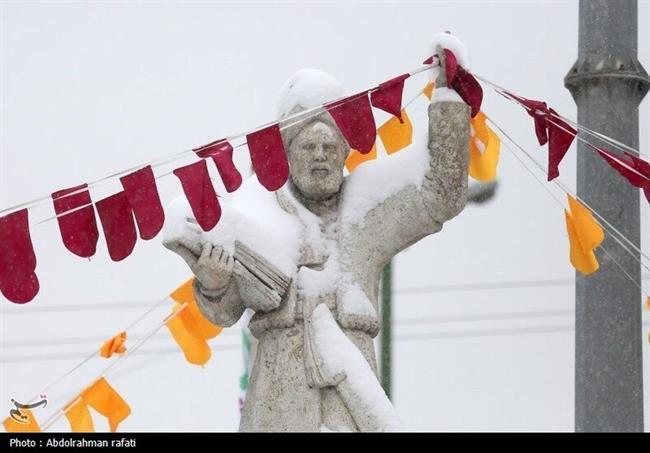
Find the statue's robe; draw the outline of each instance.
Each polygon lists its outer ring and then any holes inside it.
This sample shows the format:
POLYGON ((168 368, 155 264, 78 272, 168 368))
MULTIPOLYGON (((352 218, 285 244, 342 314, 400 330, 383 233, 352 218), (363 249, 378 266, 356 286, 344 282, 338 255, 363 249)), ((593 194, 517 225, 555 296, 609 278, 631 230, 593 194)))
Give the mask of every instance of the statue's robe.
MULTIPOLYGON (((292 195, 287 185, 275 193, 267 192, 252 178, 231 199, 230 208, 260 225, 271 226, 268 240, 282 242, 283 236, 299 234, 293 243, 296 250, 285 254, 295 261, 286 267, 293 282, 279 307, 269 311, 257 310, 249 324, 252 334, 259 339, 240 425, 242 431, 385 430, 394 428, 393 421, 380 414, 372 414, 378 403, 372 395, 358 401, 341 391, 340 376, 317 375, 323 371, 323 338, 315 342, 309 327, 310 316, 318 304, 325 304, 340 328, 358 349, 375 375, 377 368, 373 339, 379 332, 378 290, 381 271, 393 256, 424 237, 440 231, 444 222, 456 216, 466 205, 469 126, 469 109, 463 102, 449 101, 434 102, 429 107, 429 137, 400 152, 378 160, 364 163, 346 178, 341 190, 337 219, 332 224, 324 225, 292 195), (298 227, 284 231, 275 227, 276 221, 259 210, 260 202, 270 203, 297 222, 298 227)), ((200 285, 195 285, 195 295, 202 313, 215 324, 226 327, 237 323, 247 307, 260 307, 259 301, 246 300, 236 278, 232 278, 224 296, 215 298, 203 292, 200 285)), ((254 249, 260 240, 255 228, 231 228, 229 241, 236 238, 254 249)), ((219 229, 218 225, 209 235, 218 243, 219 229)), ((268 260, 278 258, 268 251, 268 260)), ((357 390, 367 384, 357 382, 357 390)))

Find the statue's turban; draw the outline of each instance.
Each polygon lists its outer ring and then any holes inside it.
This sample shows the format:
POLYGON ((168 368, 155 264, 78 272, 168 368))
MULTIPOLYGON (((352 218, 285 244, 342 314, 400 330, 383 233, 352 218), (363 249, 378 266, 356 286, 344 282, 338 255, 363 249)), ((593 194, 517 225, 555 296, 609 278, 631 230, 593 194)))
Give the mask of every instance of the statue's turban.
POLYGON ((345 95, 341 83, 328 73, 315 69, 301 69, 292 75, 285 83, 281 89, 277 105, 279 118, 284 121, 280 121, 281 133, 285 147, 288 150, 293 139, 306 127, 315 122, 321 122, 330 126, 339 133, 341 139, 345 141, 331 115, 323 108, 311 110, 315 107, 340 98, 345 95), (289 116, 305 111, 304 116, 299 116, 295 118, 285 119, 289 116))

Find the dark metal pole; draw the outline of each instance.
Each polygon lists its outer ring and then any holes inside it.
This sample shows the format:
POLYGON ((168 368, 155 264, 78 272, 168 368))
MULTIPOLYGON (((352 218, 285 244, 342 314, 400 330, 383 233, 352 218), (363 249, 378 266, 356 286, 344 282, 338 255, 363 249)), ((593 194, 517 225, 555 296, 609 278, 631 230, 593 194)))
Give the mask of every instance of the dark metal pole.
POLYGON ((381 280, 381 330, 380 369, 381 383, 384 390, 389 399, 391 398, 392 356, 392 309, 391 305, 392 301, 392 260, 383 269, 381 280))
MULTIPOLYGON (((640 264, 612 239, 613 233, 607 231, 605 240, 597 253, 601 269, 587 278, 576 272, 575 399, 575 431, 643 431, 643 380, 641 314, 640 264), (623 267, 629 276, 636 280, 638 287, 622 271, 616 263, 623 267)), ((570 91, 578 107, 578 123, 636 148, 639 144, 639 128, 638 107, 649 88, 648 75, 637 60, 637 0, 581 0, 579 4, 579 46, 578 59, 565 78, 565 85, 570 91)), ((579 142, 577 156, 577 195, 636 245, 640 246, 640 191, 633 187, 584 144, 579 142)), ((589 137, 589 141, 614 152, 618 150, 589 137)))

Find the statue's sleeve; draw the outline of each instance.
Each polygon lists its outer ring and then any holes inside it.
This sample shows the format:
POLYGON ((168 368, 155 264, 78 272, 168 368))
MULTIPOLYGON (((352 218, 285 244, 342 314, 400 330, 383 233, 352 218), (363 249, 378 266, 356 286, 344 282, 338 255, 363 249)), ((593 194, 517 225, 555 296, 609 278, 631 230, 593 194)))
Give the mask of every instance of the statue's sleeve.
POLYGON ((411 149, 403 152, 426 152, 429 159, 421 159, 427 165, 421 185, 408 184, 388 197, 365 216, 362 229, 356 237, 365 244, 364 250, 370 251, 370 255, 361 254, 381 267, 396 254, 424 237, 437 232, 442 228, 443 223, 453 218, 463 210, 467 197, 467 188, 470 127, 469 125, 470 113, 469 107, 453 92, 442 96, 442 100, 432 102, 429 107, 429 134, 427 142, 420 145, 429 149, 411 149))
POLYGON ((470 109, 464 102, 447 100, 437 102, 434 96, 434 100, 429 107, 429 135, 428 140, 429 166, 425 174, 421 189, 421 194, 429 215, 433 221, 441 224, 451 219, 460 213, 465 206, 467 198, 467 187, 470 129, 470 109))
POLYGON ((222 294, 211 292, 203 288, 198 279, 194 279, 193 288, 195 297, 198 306, 203 315, 212 323, 222 327, 230 327, 240 319, 244 312, 245 308, 241 300, 235 279, 231 278, 229 283, 225 290, 222 294))

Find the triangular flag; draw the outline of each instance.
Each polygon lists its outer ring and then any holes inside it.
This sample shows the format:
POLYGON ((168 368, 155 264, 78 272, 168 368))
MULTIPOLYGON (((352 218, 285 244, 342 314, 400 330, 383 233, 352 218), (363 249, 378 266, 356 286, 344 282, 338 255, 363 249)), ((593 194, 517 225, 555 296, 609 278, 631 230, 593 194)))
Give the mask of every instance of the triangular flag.
POLYGON ((3 421, 3 425, 7 433, 30 432, 41 432, 40 427, 33 414, 29 409, 21 409, 19 410, 15 409, 10 411, 11 415, 3 421))
POLYGON ((429 81, 426 85, 423 90, 423 94, 430 100, 432 99, 434 88, 435 90, 435 85, 434 81, 429 81))
POLYGON ((372 105, 377 108, 385 111, 401 119, 403 90, 405 80, 411 75, 407 73, 394 78, 379 85, 377 90, 371 92, 370 96, 372 105))
POLYGON ((470 140, 469 176, 477 180, 486 182, 496 179, 497 172, 496 171, 498 165, 500 153, 500 138, 486 125, 486 117, 483 112, 479 112, 471 121, 472 128, 474 132, 470 140))
POLYGON ((149 240, 156 236, 163 226, 165 217, 163 207, 161 203, 152 168, 150 165, 120 178, 126 197, 135 217, 137 224, 140 236, 144 240, 149 240))
POLYGON ((137 234, 132 210, 124 191, 122 191, 98 201, 96 205, 97 212, 101 222, 109 254, 112 260, 117 262, 123 260, 131 254, 137 241, 137 234))
POLYGON ((95 432, 94 424, 88 406, 81 396, 64 408, 64 413, 70 425, 72 432, 95 432))
POLYGON ((548 108, 545 102, 541 101, 527 99, 513 94, 506 91, 505 96, 512 98, 522 104, 527 112, 534 120, 534 124, 537 138, 540 145, 541 146, 548 142, 547 122, 548 108))
POLYGON ((211 157, 216 166, 225 188, 230 193, 238 189, 242 183, 242 176, 235 166, 233 160, 233 153, 234 149, 230 143, 222 139, 194 150, 200 158, 206 158, 211 157))
POLYGON ((83 184, 78 186, 57 191, 52 194, 53 204, 62 239, 65 246, 69 251, 81 257, 92 257, 95 253, 99 236, 94 209, 87 184, 83 184))
POLYGON ((401 150, 408 146, 412 143, 413 133, 413 127, 410 119, 405 110, 402 110, 401 115, 401 120, 397 117, 393 117, 379 127, 377 132, 387 153, 390 154, 401 150))
POLYGON ((583 274, 588 275, 598 270, 599 268, 599 264, 593 252, 584 253, 581 247, 575 225, 571 214, 565 210, 566 226, 569 238, 570 246, 570 261, 574 268, 583 274))
POLYGON ((598 224, 589 210, 579 202, 571 196, 567 194, 570 212, 573 220, 581 247, 584 253, 592 251, 602 243, 605 237, 602 227, 598 224))
POLYGON ((454 53, 448 49, 443 49, 445 59, 444 64, 445 62, 446 82, 448 87, 451 87, 454 80, 457 74, 458 65, 456 57, 454 53))
POLYGON ((556 111, 548 107, 546 103, 541 101, 527 99, 505 91, 504 96, 515 100, 520 103, 534 120, 536 136, 540 145, 545 145, 548 141, 548 163, 547 178, 549 182, 559 176, 559 165, 566 154, 576 136, 577 132, 574 128, 560 118, 556 111))
POLYGON ((604 149, 590 145, 593 149, 597 151, 602 158, 613 168, 626 179, 629 183, 635 187, 643 189, 646 198, 650 203, 650 164, 628 153, 624 156, 616 155, 604 149), (632 156, 636 159, 631 159, 632 156))
POLYGON ((189 305, 179 315, 187 330, 197 337, 207 339, 215 338, 223 329, 219 326, 213 324, 203 315, 198 307, 196 300, 194 296, 193 285, 194 278, 187 281, 171 293, 170 297, 179 304, 186 303, 189 305))
POLYGON ((181 183, 183 190, 190 205, 195 218, 203 231, 208 231, 215 227, 220 219, 221 215, 221 207, 218 198, 211 181, 207 168, 207 164, 203 159, 197 162, 176 169, 172 172, 177 176, 181 183))
POLYGON ((633 165, 636 170, 644 175, 645 179, 642 186, 642 189, 648 202, 650 202, 650 164, 637 156, 627 152, 624 152, 633 163, 633 165))
POLYGON ((364 162, 376 159, 377 157, 377 150, 375 144, 372 149, 369 153, 362 154, 356 150, 351 149, 346 159, 345 164, 346 167, 350 173, 354 171, 358 166, 364 162))
POLYGON ((555 115, 547 121, 548 129, 548 174, 547 178, 549 182, 559 176, 559 165, 567 152, 576 135, 577 131, 565 122, 557 117, 557 113, 550 107, 550 114, 555 115))
MULTIPOLYGON (((172 317, 164 323, 170 331, 174 339, 181 349, 186 359, 189 363, 202 366, 208 362, 211 356, 211 350, 205 339, 197 337, 191 334, 180 317, 188 308, 186 305, 182 312, 177 315, 172 317)), ((181 309, 184 305, 176 303, 172 309, 172 314, 181 309)))
POLYGON ((119 424, 130 415, 131 409, 124 399, 110 385, 105 378, 101 378, 82 393, 81 397, 84 402, 108 419, 110 431, 115 432, 119 424))
POLYGON ((36 295, 40 289, 39 281, 35 273, 36 259, 29 230, 28 209, 23 209, 0 217, 0 292, 9 300, 14 303, 21 304, 31 301, 36 295))
POLYGON ((585 275, 591 274, 599 269, 599 264, 593 250, 601 244, 604 238, 604 233, 591 214, 587 209, 569 195, 567 195, 569 199, 569 207, 571 211, 565 210, 565 216, 566 224, 570 245, 570 260, 573 266, 580 272, 585 275))
POLYGON ((125 344, 127 337, 127 333, 123 331, 115 335, 108 340, 101 346, 100 351, 100 356, 106 358, 110 358, 115 353, 121 354, 126 352, 126 348, 125 344))
POLYGON ((342 134, 351 148, 358 150, 360 153, 365 154, 371 151, 376 139, 376 128, 371 106, 367 92, 363 92, 326 105, 326 108, 333 118, 342 134))
POLYGON ((280 132, 279 125, 276 124, 247 135, 247 143, 251 158, 253 168, 260 183, 269 191, 275 191, 282 187, 288 179, 289 175, 289 166, 286 153, 280 132))
POLYGON ((456 56, 448 49, 444 49, 445 55, 445 64, 447 79, 447 85, 455 90, 463 100, 466 103, 471 107, 471 117, 476 116, 480 110, 483 97, 483 92, 481 86, 475 78, 461 66, 457 64, 456 56))

